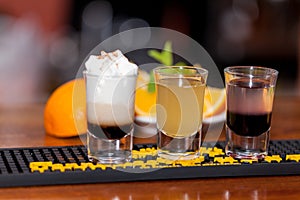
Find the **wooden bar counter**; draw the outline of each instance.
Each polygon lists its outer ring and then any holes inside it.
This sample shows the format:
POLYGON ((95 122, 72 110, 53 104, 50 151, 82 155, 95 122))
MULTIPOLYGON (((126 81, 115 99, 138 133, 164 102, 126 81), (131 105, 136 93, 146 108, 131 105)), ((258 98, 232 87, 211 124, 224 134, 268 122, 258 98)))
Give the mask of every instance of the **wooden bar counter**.
MULTIPOLYGON (((156 200, 165 199, 227 199, 300 199, 300 175, 296 176, 273 176, 222 178, 208 178, 181 180, 148 181, 88 184, 23 187, 0 188, 0 199, 102 199, 111 199, 118 200, 126 199, 130 200, 139 199, 152 199, 156 200)), ((78 137, 66 139, 59 139, 46 135, 43 126, 43 104, 10 107, 0 107, 0 148, 29 147, 52 146, 77 145, 82 143, 78 137)), ((300 97, 275 96, 271 135, 271 139, 300 139, 300 97)))

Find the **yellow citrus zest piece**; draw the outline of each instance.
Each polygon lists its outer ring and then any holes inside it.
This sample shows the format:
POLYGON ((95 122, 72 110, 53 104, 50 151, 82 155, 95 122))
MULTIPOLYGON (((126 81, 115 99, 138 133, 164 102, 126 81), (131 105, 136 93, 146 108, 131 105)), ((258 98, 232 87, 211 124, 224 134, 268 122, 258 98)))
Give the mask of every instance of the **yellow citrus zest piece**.
POLYGON ((86 111, 85 88, 85 84, 83 79, 75 79, 61 85, 51 94, 46 103, 44 110, 44 127, 47 134, 53 136, 62 138, 78 136, 80 134, 85 134, 87 129, 86 118, 86 111))

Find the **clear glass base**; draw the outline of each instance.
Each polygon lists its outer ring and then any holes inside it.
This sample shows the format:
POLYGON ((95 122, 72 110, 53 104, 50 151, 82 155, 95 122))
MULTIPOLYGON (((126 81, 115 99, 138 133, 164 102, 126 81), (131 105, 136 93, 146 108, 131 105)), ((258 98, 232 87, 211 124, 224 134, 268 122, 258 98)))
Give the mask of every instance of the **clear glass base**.
POLYGON ((228 155, 234 158, 239 159, 259 159, 257 160, 263 159, 268 153, 269 137, 269 130, 258 136, 253 137, 247 136, 241 136, 234 133, 231 129, 226 126, 226 145, 225 149, 226 155, 228 155))
POLYGON ((114 153, 108 152, 100 152, 102 153, 88 155, 89 161, 93 163, 111 164, 120 164, 131 161, 131 152, 129 151, 122 151, 118 152, 112 152, 114 153))
POLYGON ((189 160, 194 159, 200 156, 200 151, 201 137, 199 137, 200 133, 197 133, 189 137, 183 138, 176 138, 170 137, 164 134, 163 132, 159 131, 158 134, 158 156, 166 159, 173 160, 189 160))
POLYGON ((105 139, 96 137, 92 133, 88 132, 87 135, 87 141, 88 157, 90 161, 94 163, 113 164, 118 164, 127 162, 131 160, 132 142, 132 135, 131 133, 119 140, 115 139, 114 140, 110 139, 105 139))

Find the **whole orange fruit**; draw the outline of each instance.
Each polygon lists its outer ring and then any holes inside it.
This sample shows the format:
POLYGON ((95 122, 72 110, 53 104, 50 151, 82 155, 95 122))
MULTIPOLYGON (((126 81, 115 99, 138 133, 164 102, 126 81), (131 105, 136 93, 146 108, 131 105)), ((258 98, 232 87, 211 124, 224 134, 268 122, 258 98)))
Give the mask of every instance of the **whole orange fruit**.
POLYGON ((78 136, 78 135, 86 133, 87 129, 86 116, 86 109, 85 88, 85 84, 84 79, 74 79, 70 81, 63 84, 56 89, 54 91, 50 96, 47 101, 44 110, 44 125, 46 133, 53 136, 62 138, 78 136))

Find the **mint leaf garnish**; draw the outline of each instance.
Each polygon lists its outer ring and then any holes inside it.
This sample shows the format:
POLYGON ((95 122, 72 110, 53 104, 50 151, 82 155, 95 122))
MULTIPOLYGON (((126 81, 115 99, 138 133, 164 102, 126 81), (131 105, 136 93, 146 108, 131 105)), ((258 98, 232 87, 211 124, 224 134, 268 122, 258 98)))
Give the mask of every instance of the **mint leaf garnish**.
POLYGON ((162 51, 160 52, 157 50, 150 50, 148 51, 148 55, 158 61, 164 65, 165 65, 169 66, 173 64, 172 47, 172 43, 170 41, 166 41, 166 42, 162 51))
MULTIPOLYGON (((173 63, 172 46, 172 42, 170 41, 166 41, 164 45, 164 47, 162 51, 160 52, 157 50, 150 50, 148 51, 148 55, 162 64, 166 66, 170 66, 175 65, 173 63)), ((155 92, 155 84, 154 75, 152 71, 150 74, 150 80, 148 84, 148 92, 152 93, 155 92)), ((183 62, 179 62, 175 64, 177 66, 185 66, 187 65, 183 62)), ((172 71, 172 70, 166 73, 171 73, 175 74, 176 73, 180 73, 177 71, 172 71)), ((183 73, 187 74, 192 73, 189 71, 183 73)))
POLYGON ((148 92, 150 93, 154 93, 155 91, 155 85, 154 74, 152 70, 150 73, 150 79, 148 85, 148 92))

